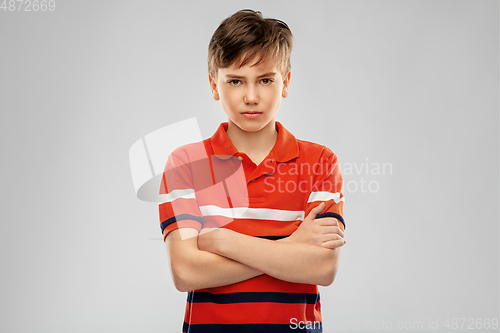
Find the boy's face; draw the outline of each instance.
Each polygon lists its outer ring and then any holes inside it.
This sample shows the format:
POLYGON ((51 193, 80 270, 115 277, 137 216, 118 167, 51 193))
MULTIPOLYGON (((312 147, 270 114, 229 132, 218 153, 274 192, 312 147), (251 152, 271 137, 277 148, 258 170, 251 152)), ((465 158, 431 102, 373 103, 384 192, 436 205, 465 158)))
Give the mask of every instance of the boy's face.
POLYGON ((241 130, 247 132, 255 132, 260 130, 275 120, 275 116, 280 106, 282 97, 287 98, 290 79, 290 72, 283 78, 280 71, 274 63, 262 63, 258 65, 252 66, 259 58, 256 56, 244 66, 238 69, 234 63, 229 68, 219 68, 217 79, 213 80, 209 75, 209 79, 213 97, 216 100, 220 100, 221 105, 228 117, 229 126, 235 125, 241 130))

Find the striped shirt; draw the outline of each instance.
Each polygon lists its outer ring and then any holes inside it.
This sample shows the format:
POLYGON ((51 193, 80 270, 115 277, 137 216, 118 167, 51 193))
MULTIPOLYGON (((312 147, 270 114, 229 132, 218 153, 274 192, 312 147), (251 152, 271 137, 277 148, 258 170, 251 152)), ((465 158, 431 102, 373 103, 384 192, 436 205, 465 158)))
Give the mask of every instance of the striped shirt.
MULTIPOLYGON (((264 161, 257 165, 244 153, 238 152, 227 135, 228 123, 222 123, 212 137, 200 142, 179 147, 168 158, 160 187, 159 208, 160 225, 164 241, 170 231, 180 228, 205 228, 224 227, 243 234, 274 240, 290 236, 314 207, 325 201, 325 210, 315 218, 334 217, 340 221, 340 228, 344 230, 342 180, 336 155, 325 146, 297 139, 277 121, 278 138, 276 144, 264 161)), ((322 332, 321 309, 320 297, 317 285, 286 282, 264 274, 244 281, 226 286, 197 290, 188 292, 183 331, 191 333, 230 332, 293 332, 300 328, 300 332, 322 332)))

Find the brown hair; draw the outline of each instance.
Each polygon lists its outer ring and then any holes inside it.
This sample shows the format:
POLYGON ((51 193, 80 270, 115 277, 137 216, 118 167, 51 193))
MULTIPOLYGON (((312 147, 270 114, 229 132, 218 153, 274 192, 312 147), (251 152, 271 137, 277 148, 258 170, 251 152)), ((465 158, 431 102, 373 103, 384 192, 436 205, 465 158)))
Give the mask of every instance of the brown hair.
POLYGON ((208 71, 214 80, 217 78, 217 72, 219 68, 226 68, 230 66, 241 56, 246 53, 245 57, 241 58, 238 68, 247 64, 257 54, 261 57, 254 65, 269 61, 275 62, 283 77, 291 69, 290 58, 293 42, 293 37, 291 31, 286 23, 278 19, 264 18, 261 12, 248 9, 243 9, 222 21, 210 40, 208 52, 208 71))

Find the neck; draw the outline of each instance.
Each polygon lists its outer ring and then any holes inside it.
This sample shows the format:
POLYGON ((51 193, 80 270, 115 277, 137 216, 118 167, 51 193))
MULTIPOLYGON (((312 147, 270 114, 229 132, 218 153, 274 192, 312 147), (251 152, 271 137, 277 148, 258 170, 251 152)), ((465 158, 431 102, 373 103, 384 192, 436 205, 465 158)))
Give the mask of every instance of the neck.
POLYGON ((259 131, 251 132, 244 131, 229 120, 228 123, 228 128, 226 132, 228 136, 237 150, 246 154, 253 160, 256 159, 263 159, 267 156, 274 146, 278 137, 278 134, 275 127, 275 120, 272 121, 259 131))

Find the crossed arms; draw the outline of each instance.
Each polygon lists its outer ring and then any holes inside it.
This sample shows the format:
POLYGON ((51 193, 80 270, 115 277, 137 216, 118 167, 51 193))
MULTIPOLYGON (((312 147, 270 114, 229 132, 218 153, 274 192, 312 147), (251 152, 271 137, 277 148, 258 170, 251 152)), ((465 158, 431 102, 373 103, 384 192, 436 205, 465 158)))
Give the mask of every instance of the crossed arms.
POLYGON ((278 279, 290 282, 312 284, 327 286, 333 282, 339 266, 341 248, 345 243, 344 234, 339 225, 339 221, 334 218, 325 218, 315 219, 316 215, 322 212, 325 207, 323 202, 311 211, 293 234, 285 238, 275 241, 245 235, 225 228, 209 229, 204 229, 199 233, 197 229, 185 228, 181 237, 180 230, 174 230, 169 233, 166 239, 167 250, 169 257, 172 275, 175 286, 179 291, 186 291, 223 286, 243 281, 263 274, 267 274, 278 279))

